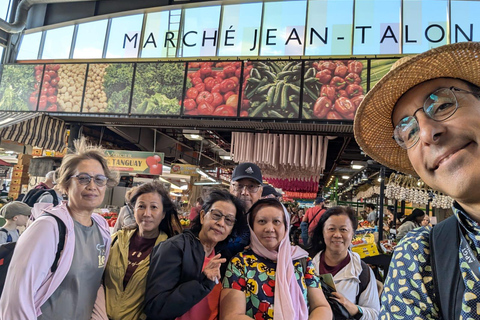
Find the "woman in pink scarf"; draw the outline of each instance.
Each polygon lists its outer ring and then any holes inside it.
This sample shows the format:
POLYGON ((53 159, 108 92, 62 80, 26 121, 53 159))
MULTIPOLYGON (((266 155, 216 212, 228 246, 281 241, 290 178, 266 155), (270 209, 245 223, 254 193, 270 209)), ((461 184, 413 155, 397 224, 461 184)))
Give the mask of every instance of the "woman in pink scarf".
POLYGON ((332 319, 332 313, 319 285, 319 280, 315 275, 313 264, 306 251, 290 244, 288 233, 290 224, 288 212, 277 199, 263 199, 256 202, 249 211, 248 219, 251 235, 251 241, 250 248, 236 255, 229 263, 223 282, 220 304, 220 320, 256 319, 295 320, 332 319))

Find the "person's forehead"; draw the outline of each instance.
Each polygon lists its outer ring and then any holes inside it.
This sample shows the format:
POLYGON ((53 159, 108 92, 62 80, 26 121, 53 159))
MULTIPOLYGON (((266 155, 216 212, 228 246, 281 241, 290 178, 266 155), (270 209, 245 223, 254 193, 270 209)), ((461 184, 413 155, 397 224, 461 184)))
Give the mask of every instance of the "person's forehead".
POLYGON ((253 184, 254 185, 258 185, 259 183, 253 179, 247 178, 242 178, 244 179, 240 179, 233 182, 235 183, 245 185, 249 185, 253 184))
POLYGON ((391 116, 393 123, 397 123, 402 118, 408 115, 412 115, 415 110, 423 106, 425 99, 433 92, 441 88, 449 88, 453 86, 468 90, 468 85, 464 80, 452 78, 435 78, 421 83, 411 88, 400 97, 395 105, 391 116))

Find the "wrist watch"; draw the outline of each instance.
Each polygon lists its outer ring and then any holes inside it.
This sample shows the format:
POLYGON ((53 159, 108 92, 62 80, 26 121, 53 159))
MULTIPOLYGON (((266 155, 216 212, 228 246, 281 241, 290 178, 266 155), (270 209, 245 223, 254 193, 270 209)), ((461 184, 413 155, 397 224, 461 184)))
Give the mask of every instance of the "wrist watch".
POLYGON ((356 306, 358 307, 358 313, 353 316, 353 319, 357 320, 361 319, 363 315, 363 311, 360 306, 356 306))

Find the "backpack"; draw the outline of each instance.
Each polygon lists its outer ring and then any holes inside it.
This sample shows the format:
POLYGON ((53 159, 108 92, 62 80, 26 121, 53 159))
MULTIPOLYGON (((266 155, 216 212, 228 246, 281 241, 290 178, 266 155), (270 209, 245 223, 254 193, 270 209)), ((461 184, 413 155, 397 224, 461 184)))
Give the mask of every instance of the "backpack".
POLYGON ((460 234, 458 228, 458 220, 454 215, 434 226, 430 234, 430 255, 434 286, 435 288, 435 297, 434 301, 440 310, 440 314, 443 319, 459 319, 462 307, 462 300, 464 295, 465 287, 460 271, 459 260, 460 234))
MULTIPOLYGON (((16 242, 11 242, 0 245, 0 298, 3 291, 7 274, 8 269, 16 246, 16 242)), ((52 273, 56 271, 58 266, 58 262, 65 243, 66 227, 64 223, 61 219, 56 216, 49 213, 42 214, 54 217, 58 225, 59 233, 59 242, 57 246, 57 250, 55 258, 51 268, 52 273)))
POLYGON ((47 192, 51 194, 53 198, 53 205, 56 206, 59 204, 58 198, 56 193, 55 190, 51 189, 32 189, 26 194, 22 200, 25 203, 31 207, 35 206, 34 205, 43 194, 47 192))
POLYGON ((5 232, 7 234, 7 238, 6 243, 8 243, 12 242, 12 238, 10 234, 7 229, 3 228, 0 228, 0 232, 5 232))

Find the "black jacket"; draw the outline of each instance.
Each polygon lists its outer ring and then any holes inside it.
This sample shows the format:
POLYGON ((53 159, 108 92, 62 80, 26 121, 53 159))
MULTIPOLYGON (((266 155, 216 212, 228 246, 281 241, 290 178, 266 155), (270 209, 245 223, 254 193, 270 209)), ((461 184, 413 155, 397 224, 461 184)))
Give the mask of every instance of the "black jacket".
POLYGON ((184 314, 211 292, 216 283, 207 278, 202 272, 205 255, 204 248, 198 239, 190 230, 186 230, 181 234, 173 237, 161 243, 153 249, 150 262, 150 267, 147 278, 147 284, 145 296, 145 307, 144 312, 147 316, 149 320, 172 320, 184 314))

